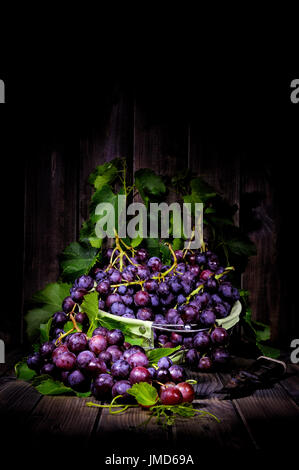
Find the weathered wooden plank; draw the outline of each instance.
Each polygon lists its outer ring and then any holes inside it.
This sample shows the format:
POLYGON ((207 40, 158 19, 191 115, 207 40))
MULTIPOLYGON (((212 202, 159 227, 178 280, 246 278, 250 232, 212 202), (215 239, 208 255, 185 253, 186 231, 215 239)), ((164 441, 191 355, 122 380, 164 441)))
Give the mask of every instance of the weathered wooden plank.
POLYGON ((272 388, 261 390, 257 390, 253 395, 232 401, 239 414, 246 423, 258 447, 263 450, 267 450, 271 449, 275 451, 290 449, 295 445, 298 439, 297 430, 299 419, 299 408, 282 387, 278 384, 272 388))
POLYGON ((57 139, 53 140, 46 134, 46 144, 41 143, 37 145, 27 163, 26 174, 26 208, 25 231, 24 278, 24 296, 27 301, 35 291, 42 288, 49 282, 57 280, 59 273, 59 262, 58 257, 61 252, 68 244, 76 239, 77 232, 76 228, 77 212, 77 174, 76 161, 70 154, 70 149, 66 142, 62 143, 57 139))
POLYGON ((169 443, 169 435, 167 430, 163 429, 161 425, 156 424, 155 420, 151 420, 149 424, 146 427, 142 424, 147 420, 149 416, 147 412, 138 408, 130 408, 125 413, 114 415, 110 414, 108 409, 103 409, 99 422, 95 439, 96 442, 105 442, 111 446, 111 440, 116 443, 117 441, 117 447, 124 447, 128 441, 132 443, 133 441, 136 448, 142 443, 146 442, 147 446, 167 446, 169 443))
POLYGON ((22 381, 13 379, 8 381, 3 381, 0 391, 0 406, 1 414, 6 415, 12 415, 16 418, 18 416, 23 419, 28 414, 29 414, 39 401, 41 396, 29 383, 22 381))
POLYGON ((289 394, 298 405, 299 405, 299 366, 292 364, 288 364, 287 369, 287 371, 285 377, 279 382, 282 386, 289 394))
POLYGON ((197 398, 201 398, 208 397, 222 388, 222 383, 216 374, 210 373, 200 373, 187 369, 187 375, 188 379, 192 379, 197 381, 197 384, 194 385, 194 390, 195 388, 197 398))
MULTIPOLYGON (((137 100, 135 105, 134 128, 134 172, 141 168, 149 168, 161 175, 165 175, 171 177, 188 167, 188 127, 183 121, 177 122, 168 119, 164 120, 160 113, 162 105, 157 104, 157 106, 149 109, 137 100)), ((170 202, 177 201, 177 196, 175 192, 169 192, 167 199, 170 202)))
POLYGON ((133 100, 121 93, 115 97, 113 102, 103 105, 105 108, 104 113, 93 115, 86 118, 88 126, 81 130, 80 143, 80 163, 79 194, 78 203, 80 208, 79 217, 79 229, 88 216, 88 208, 92 191, 92 187, 88 182, 88 177, 93 170, 99 165, 118 157, 127 159, 129 179, 131 177, 133 152, 133 100))
POLYGON ((228 451, 240 449, 246 450, 255 448, 243 424, 230 401, 212 398, 205 400, 196 400, 196 407, 213 414, 222 421, 219 423, 211 417, 207 416, 184 420, 178 420, 173 428, 174 440, 174 445, 181 448, 196 447, 199 456, 202 452, 204 456, 209 450, 224 449, 228 451))
POLYGON ((17 362, 22 358, 23 354, 23 353, 20 349, 16 349, 16 350, 11 351, 7 354, 6 355, 4 364, 0 364, 0 378, 4 375, 13 375, 14 371, 14 367, 17 362))

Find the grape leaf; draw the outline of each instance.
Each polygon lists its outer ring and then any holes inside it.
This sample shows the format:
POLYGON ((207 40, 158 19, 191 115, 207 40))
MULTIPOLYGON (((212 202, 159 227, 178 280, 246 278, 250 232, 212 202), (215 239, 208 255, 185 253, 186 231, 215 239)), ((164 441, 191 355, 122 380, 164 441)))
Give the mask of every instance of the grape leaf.
POLYGON ((62 279, 64 280, 73 282, 75 279, 84 274, 87 274, 97 261, 98 260, 97 256, 98 250, 85 244, 73 242, 64 250, 61 256, 62 279))
POLYGON ((49 338, 52 321, 52 316, 47 323, 41 324, 40 325, 40 339, 41 343, 43 343, 49 341, 49 338))
POLYGON ((146 354, 148 358, 151 365, 157 363, 160 358, 167 356, 169 356, 180 349, 181 347, 182 346, 178 346, 174 348, 160 348, 149 350, 146 354))
POLYGON ((166 187, 161 177, 156 174, 153 170, 149 169, 140 169, 135 172, 135 184, 138 190, 141 197, 147 206, 150 200, 157 200, 166 194, 166 187))
POLYGON ((120 165, 121 159, 115 159, 98 166, 97 166, 95 170, 90 174, 89 179, 89 183, 93 185, 96 189, 100 189, 104 185, 113 183, 117 176, 118 172, 118 168, 120 165))
POLYGON ((158 402, 159 398, 157 391, 154 387, 149 384, 145 382, 141 382, 137 384, 135 384, 129 389, 127 391, 130 395, 134 396, 136 400, 140 405, 149 407, 154 405, 158 402))
POLYGON ((172 257, 170 250, 168 246, 162 243, 160 245, 160 253, 162 262, 166 265, 170 265, 171 263, 171 255, 172 257))
POLYGON ((190 184, 191 190, 191 194, 185 195, 184 198, 184 202, 189 203, 205 203, 209 200, 215 197, 217 194, 213 188, 201 178, 199 177, 191 180, 190 184))
POLYGON ((143 238, 138 235, 136 238, 131 240, 131 245, 134 249, 135 248, 140 245, 140 244, 143 240, 143 238))
POLYGON ((235 239, 225 240, 224 244, 230 249, 230 251, 237 255, 250 257, 249 256, 257 255, 256 254, 256 248, 253 242, 248 238, 248 239, 241 240, 243 239, 235 239))
POLYGON ((160 248, 159 239, 155 238, 147 238, 144 240, 148 253, 149 253, 149 257, 153 257, 154 256, 159 257, 160 255, 160 248))
POLYGON ((15 370, 16 376, 18 379, 26 381, 30 381, 32 378, 36 376, 36 372, 29 368, 25 359, 16 364, 15 366, 15 370))
POLYGON ((87 315, 89 319, 89 323, 90 325, 87 334, 88 337, 91 337, 92 335, 93 330, 98 326, 98 321, 97 321, 99 309, 98 304, 99 299, 98 298, 98 293, 95 291, 85 295, 85 296, 83 301, 81 305, 82 311, 84 311, 87 315))
POLYGON ((29 310, 25 317, 27 325, 27 329, 26 329, 28 337, 31 342, 38 336, 39 332, 40 324, 46 323, 55 312, 60 311, 64 298, 68 296, 71 285, 70 284, 58 282, 49 284, 42 290, 36 293, 32 298, 32 302, 39 305, 36 307, 29 310))

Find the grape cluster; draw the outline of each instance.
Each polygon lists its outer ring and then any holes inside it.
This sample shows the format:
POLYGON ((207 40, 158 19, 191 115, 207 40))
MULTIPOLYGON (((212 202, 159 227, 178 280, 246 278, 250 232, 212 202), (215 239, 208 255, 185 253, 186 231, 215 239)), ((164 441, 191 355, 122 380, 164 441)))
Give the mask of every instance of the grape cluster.
MULTIPOLYGON (((144 349, 139 346, 133 346, 125 341, 122 331, 117 329, 109 330, 103 327, 99 327, 94 330, 91 338, 87 337, 85 333, 81 332, 72 333, 64 338, 57 344, 56 340, 48 341, 42 344, 39 350, 28 357, 27 362, 28 367, 34 370, 39 374, 46 374, 62 382, 75 391, 84 393, 90 390, 97 400, 110 400, 114 397, 121 395, 123 400, 127 402, 133 399, 126 391, 135 384, 142 382, 161 384, 168 386, 183 387, 185 376, 185 372, 182 366, 173 365, 170 358, 164 357, 159 360, 157 368, 149 367, 149 361, 144 349)), ((182 394, 181 401, 190 401, 191 392, 186 383, 185 399, 182 394)))

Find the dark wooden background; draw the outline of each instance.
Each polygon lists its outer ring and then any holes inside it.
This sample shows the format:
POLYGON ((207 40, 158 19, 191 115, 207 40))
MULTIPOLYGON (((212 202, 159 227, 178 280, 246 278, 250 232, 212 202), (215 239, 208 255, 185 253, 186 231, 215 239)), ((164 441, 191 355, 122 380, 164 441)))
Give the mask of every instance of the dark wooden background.
POLYGON ((243 287, 250 290, 254 318, 270 324, 273 342, 287 346, 298 330, 298 317, 291 291, 296 288, 289 269, 292 264, 291 246, 295 235, 290 235, 290 205, 286 205, 285 190, 289 176, 284 161, 292 161, 292 150, 286 149, 277 164, 278 147, 276 127, 265 126, 263 113, 255 113, 254 105, 247 101, 251 113, 250 119, 237 99, 233 102, 228 98, 220 103, 197 100, 195 105, 191 94, 178 95, 176 90, 160 87, 158 94, 112 86, 108 91, 97 96, 91 108, 83 107, 76 111, 76 119, 71 120, 70 113, 54 109, 49 117, 35 112, 28 122, 18 120, 18 128, 26 126, 25 140, 15 135, 9 142, 10 147, 23 148, 17 165, 13 153, 8 165, 14 177, 14 190, 18 197, 17 215, 11 215, 11 206, 6 206, 7 215, 16 222, 17 230, 13 235, 15 250, 13 261, 7 260, 14 277, 13 304, 10 300, 5 307, 9 315, 2 315, 0 333, 9 346, 20 342, 24 337, 23 316, 32 293, 58 278, 59 272, 58 256, 67 244, 77 239, 80 227, 87 216, 91 189, 87 181, 89 173, 98 165, 117 157, 126 157, 131 175, 139 168, 148 167, 161 174, 174 175, 177 171, 188 167, 211 183, 232 203, 236 203, 240 209, 235 221, 249 232, 259 253, 251 259, 242 280, 243 287))

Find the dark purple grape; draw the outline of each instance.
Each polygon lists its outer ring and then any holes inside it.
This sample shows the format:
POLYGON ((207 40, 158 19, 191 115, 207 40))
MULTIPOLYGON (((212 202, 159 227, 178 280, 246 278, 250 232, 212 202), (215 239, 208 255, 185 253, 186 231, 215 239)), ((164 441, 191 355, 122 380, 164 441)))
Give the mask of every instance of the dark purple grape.
POLYGON ((152 378, 150 373, 147 368, 146 368, 142 366, 135 366, 130 373, 129 379, 131 384, 133 384, 143 382, 151 382, 152 378))
POLYGON ((210 298, 211 298, 209 293, 205 292, 201 294, 198 294, 195 298, 196 301, 200 307, 201 308, 205 307, 209 302, 210 298))
POLYGON ((130 270, 130 266, 126 267, 122 273, 122 279, 125 281, 129 282, 133 282, 135 277, 135 273, 130 270))
POLYGON ((74 353, 78 353, 86 349, 88 344, 88 339, 85 333, 82 333, 78 332, 69 337, 69 339, 67 343, 69 350, 74 353))
POLYGON ((183 382, 185 379, 185 372, 182 366, 176 365, 172 365, 168 370, 171 380, 176 383, 183 382))
POLYGON ((131 306, 133 303, 133 299, 132 295, 128 294, 126 294, 122 296, 122 302, 127 306, 131 306))
POLYGON ((202 356, 199 361, 197 366, 198 370, 202 371, 206 371, 211 369, 212 367, 212 360, 207 356, 202 356))
POLYGON ((80 323, 81 325, 85 325, 89 323, 89 319, 86 313, 84 312, 77 312, 75 318, 76 322, 80 323))
POLYGON ((189 349, 193 347, 193 338, 191 336, 187 336, 186 338, 186 335, 183 339, 183 346, 187 349, 189 349))
POLYGON ((101 280, 103 280, 107 277, 107 273, 103 270, 99 269, 96 273, 95 275, 95 279, 98 284, 101 280))
POLYGON ((219 261, 217 255, 213 254, 208 258, 207 265, 210 270, 215 271, 218 269, 219 265, 219 261))
POLYGON ((139 320, 146 321, 151 321, 153 318, 153 314, 151 309, 147 307, 142 307, 144 308, 139 308, 137 312, 136 316, 139 320))
POLYGON ((126 392, 131 388, 131 383, 127 380, 120 380, 113 385, 112 390, 112 396, 113 398, 120 395, 122 396, 122 400, 120 401, 124 402, 125 401, 126 403, 134 401, 134 397, 126 392))
POLYGON ((196 257, 196 261, 198 265, 202 265, 206 264, 206 257, 204 253, 198 253, 196 257))
POLYGON ((206 281, 205 285, 205 289, 209 291, 210 292, 214 292, 216 291, 218 286, 217 287, 217 282, 214 278, 210 278, 206 281))
POLYGON ((87 293, 88 291, 84 289, 82 289, 76 288, 78 289, 74 289, 71 293, 71 296, 72 300, 76 303, 81 304, 84 299, 84 297, 87 293))
POLYGON ((110 312, 114 315, 121 316, 125 314, 126 310, 126 306, 121 302, 115 302, 111 305, 110 310, 110 312))
POLYGON ((103 280, 99 282, 96 288, 96 291, 100 294, 105 295, 109 294, 110 290, 110 282, 107 280, 103 280))
POLYGON ((148 256, 148 253, 146 249, 144 248, 139 248, 136 253, 136 257, 139 262, 143 263, 147 260, 148 256))
POLYGON ((63 311, 66 313, 73 311, 73 310, 76 305, 76 304, 70 296, 69 296, 65 298, 62 304, 63 311))
POLYGON ((112 357, 111 353, 110 353, 106 350, 107 351, 102 351, 98 356, 99 359, 103 361, 108 365, 106 366, 110 366, 110 365, 112 361, 112 357))
POLYGON ((219 345, 224 345, 228 342, 229 336, 226 329, 225 329, 221 327, 216 327, 212 332, 210 336, 213 343, 219 345))
POLYGON ((156 379, 158 382, 165 383, 169 381, 170 379, 169 369, 167 368, 159 368, 156 372, 156 379))
POLYGON ((183 319, 185 323, 193 323, 197 320, 198 316, 198 314, 194 307, 187 304, 184 309, 182 316, 183 319))
POLYGON ((98 376, 97 376, 93 383, 92 388, 92 393, 95 397, 98 400, 110 398, 114 381, 111 375, 105 373, 98 376))
POLYGON ((174 294, 178 294, 182 289, 182 286, 179 280, 177 279, 175 279, 170 282, 170 287, 172 291, 174 294))
POLYGON ((210 327, 214 325, 216 320, 216 316, 214 312, 211 310, 204 310, 200 315, 199 319, 202 324, 207 327, 210 327))
POLYGON ((217 364, 225 364, 229 361, 230 357, 230 356, 227 350, 223 348, 218 348, 214 350, 212 354, 213 361, 217 364))
POLYGON ((187 352, 185 357, 186 361, 186 362, 190 367, 194 367, 197 365, 198 361, 198 354, 196 350, 196 349, 193 348, 188 351, 187 352))
POLYGON ((182 277, 182 276, 186 271, 186 267, 185 263, 181 262, 183 263, 179 263, 177 266, 176 274, 180 277, 182 277))
POLYGON ((101 335, 105 337, 107 337, 108 331, 110 331, 106 328, 101 326, 99 327, 98 327, 93 331, 92 336, 101 335))
POLYGON ((206 331, 200 331, 194 336, 193 341, 194 348, 195 348, 200 351, 205 350, 210 346, 211 342, 209 333, 206 331))
POLYGON ((227 299, 231 299, 233 296, 233 288, 230 282, 224 282, 220 284, 218 291, 222 297, 226 298, 227 299))
POLYGON ((151 376, 151 378, 153 381, 156 377, 156 369, 153 367, 148 367, 147 369, 151 376))
POLYGON ((170 290, 170 286, 165 282, 161 282, 158 287, 158 294, 165 297, 169 294, 170 290))
POLYGON ((186 298, 183 294, 179 294, 177 298, 177 301, 178 305, 184 304, 186 302, 186 298))
POLYGON ((110 308, 113 303, 116 302, 122 302, 122 297, 117 293, 113 293, 109 295, 108 296, 105 303, 107 308, 110 308))
POLYGON ((98 335, 92 336, 89 341, 89 348, 93 353, 97 355, 101 352, 107 349, 107 341, 109 332, 108 332, 106 337, 102 335, 98 335))
POLYGON ((191 284, 183 280, 182 280, 181 284, 183 289, 184 294, 188 296, 192 291, 193 289, 191 284))
POLYGON ((78 288, 83 289, 84 289, 87 291, 91 290, 94 286, 94 281, 92 277, 88 275, 82 275, 77 281, 78 288))
POLYGON ((65 312, 59 311, 54 314, 52 320, 52 325, 58 327, 63 327, 66 322, 67 322, 68 318, 65 312))
POLYGON ((108 347, 106 351, 111 354, 112 358, 112 363, 113 363, 118 360, 122 358, 123 353, 119 346, 115 345, 112 345, 108 347))
POLYGON ((87 364, 86 369, 86 370, 90 375, 95 376, 96 376, 100 374, 108 372, 107 371, 107 365, 104 361, 99 358, 94 358, 87 364))
POLYGON ((155 307, 159 307, 160 303, 160 301, 158 295, 154 294, 150 294, 150 302, 151 306, 155 308, 155 307))
POLYGON ((165 316, 165 319, 168 324, 176 324, 177 321, 179 317, 178 311, 175 309, 172 308, 168 310, 165 316))
POLYGON ((117 345, 119 346, 124 344, 125 339, 124 335, 121 330, 117 329, 113 329, 113 330, 108 331, 107 336, 108 344, 111 345, 117 345))
POLYGON ((67 370, 71 370, 74 368, 76 361, 76 355, 71 352, 67 351, 69 352, 64 352, 58 356, 55 362, 56 367, 57 367, 60 369, 67 370))
POLYGON ((114 378, 118 380, 123 379, 127 379, 129 376, 131 369, 131 368, 130 364, 126 361, 122 359, 118 360, 119 361, 114 362, 111 368, 111 373, 114 378))
POLYGON ((218 294, 214 294, 211 296, 211 300, 214 305, 217 305, 218 303, 222 303, 222 299, 218 294))
POLYGON ((190 266, 189 270, 192 275, 192 276, 197 277, 201 271, 199 266, 197 265, 192 265, 194 266, 190 266))
POLYGON ((62 353, 67 352, 69 351, 67 345, 63 344, 61 344, 53 351, 52 355, 52 359, 54 363, 55 363, 57 359, 62 353))
POLYGON ((170 336, 170 341, 176 346, 177 346, 183 343, 183 336, 176 332, 172 332, 170 336))
POLYGON ((154 318, 154 322, 157 324, 167 324, 167 322, 165 318, 162 314, 156 314, 154 318))
POLYGON ((144 283, 144 287, 148 293, 149 292, 152 293, 157 291, 158 287, 158 283, 157 281, 153 279, 149 279, 144 283))
POLYGON ((175 255, 178 263, 183 260, 183 258, 184 254, 182 250, 175 250, 175 255))
POLYGON ((207 270, 203 270, 200 275, 200 279, 204 281, 207 281, 213 274, 214 273, 210 270, 206 269, 207 270))
POLYGON ((228 316, 229 312, 223 303, 219 303, 215 305, 214 310, 215 313, 217 318, 224 318, 228 316))
POLYGON ((160 259, 157 257, 152 257, 148 260, 147 265, 151 270, 152 271, 156 273, 157 272, 161 271, 162 267, 162 263, 160 259))
POLYGON ((157 364, 159 368, 162 368, 169 369, 173 364, 172 360, 168 357, 163 357, 159 359, 157 364))
POLYGON ((93 352, 86 350, 79 353, 76 360, 76 366, 80 369, 84 371, 91 360, 95 359, 95 355, 93 352))
POLYGON ((140 307, 147 306, 150 302, 150 295, 148 292, 140 290, 134 296, 134 301, 137 306, 142 306, 140 307))
POLYGON ((100 310, 105 310, 105 301, 101 299, 99 299, 98 305, 100 310))
POLYGON ((149 279, 150 275, 150 271, 149 270, 146 266, 138 265, 137 272, 138 277, 143 280, 149 279))
POLYGON ((90 380, 86 378, 86 377, 81 371, 77 370, 75 370, 68 375, 68 383, 70 387, 74 390, 78 392, 85 392, 89 391, 90 387, 90 380))
POLYGON ((146 367, 149 365, 149 361, 147 357, 143 352, 139 351, 138 351, 133 354, 129 356, 127 360, 130 365, 132 368, 140 366, 145 367, 146 367))
POLYGON ((118 287, 117 292, 119 294, 122 296, 126 294, 127 290, 127 286, 126 285, 122 285, 118 287))
POLYGON ((164 348, 165 343, 169 342, 168 341, 168 336, 164 334, 162 334, 158 336, 158 344, 161 344, 164 348))
POLYGON ((113 284, 117 284, 121 283, 122 279, 122 275, 119 271, 115 270, 109 275, 109 278, 110 282, 113 286, 113 284))
POLYGON ((233 300, 237 301, 238 300, 240 299, 240 295, 238 290, 237 288, 233 288, 232 291, 232 296, 233 300))
POLYGON ((44 364, 41 369, 40 372, 41 375, 49 375, 53 377, 59 376, 58 375, 58 370, 54 364, 49 362, 49 363, 44 364))
POLYGON ((42 364, 42 360, 41 355, 37 352, 34 353, 28 357, 27 362, 28 367, 36 372, 40 370, 42 364))
POLYGON ((55 349, 55 344, 51 343, 53 342, 48 341, 48 342, 43 343, 39 350, 40 354, 40 356, 44 359, 51 358, 52 356, 52 354, 55 349))

